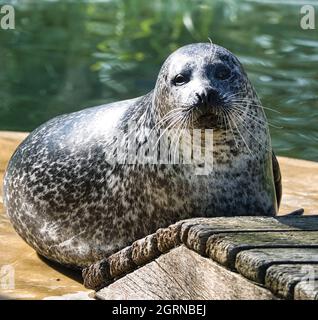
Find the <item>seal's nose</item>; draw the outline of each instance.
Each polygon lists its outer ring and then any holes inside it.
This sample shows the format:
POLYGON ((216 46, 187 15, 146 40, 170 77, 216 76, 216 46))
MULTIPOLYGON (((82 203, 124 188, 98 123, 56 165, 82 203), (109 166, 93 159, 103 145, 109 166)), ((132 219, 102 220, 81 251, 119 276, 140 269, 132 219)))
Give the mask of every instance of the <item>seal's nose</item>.
POLYGON ((215 89, 211 88, 208 89, 200 91, 202 92, 197 92, 196 95, 198 100, 198 104, 201 106, 206 107, 211 107, 219 104, 220 102, 220 98, 218 93, 215 89))

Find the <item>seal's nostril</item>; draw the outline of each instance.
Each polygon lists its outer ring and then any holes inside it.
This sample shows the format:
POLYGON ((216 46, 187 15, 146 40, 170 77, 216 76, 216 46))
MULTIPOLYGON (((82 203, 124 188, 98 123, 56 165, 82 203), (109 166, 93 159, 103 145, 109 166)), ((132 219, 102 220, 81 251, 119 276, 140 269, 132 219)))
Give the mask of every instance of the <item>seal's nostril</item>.
POLYGON ((217 91, 213 89, 209 89, 207 92, 207 102, 209 105, 213 105, 217 103, 218 103, 219 99, 219 97, 217 91))
POLYGON ((197 97, 200 104, 203 104, 203 100, 201 95, 197 93, 195 93, 196 97, 197 97))
POLYGON ((195 93, 196 96, 198 100, 198 104, 199 104, 202 106, 212 106, 218 103, 219 101, 219 96, 216 90, 212 89, 207 89, 209 90, 204 91, 201 93, 195 93))
POLYGON ((206 93, 204 92, 200 92, 202 93, 196 93, 195 95, 197 96, 199 105, 204 106, 206 106, 208 104, 207 97, 206 93))

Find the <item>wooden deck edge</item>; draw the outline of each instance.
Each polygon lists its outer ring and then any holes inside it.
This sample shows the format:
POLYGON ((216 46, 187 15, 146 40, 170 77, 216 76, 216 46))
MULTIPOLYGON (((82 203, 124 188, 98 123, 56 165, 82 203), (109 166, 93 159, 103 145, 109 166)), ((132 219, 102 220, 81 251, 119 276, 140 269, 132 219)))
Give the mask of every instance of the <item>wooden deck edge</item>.
POLYGON ((210 259, 204 257, 182 245, 181 245, 162 255, 153 261, 98 291, 95 295, 96 299, 107 300, 137 300, 141 299, 150 300, 256 300, 275 300, 278 298, 268 290, 248 280, 238 273, 229 270, 218 264, 210 259))
MULTIPOLYGON (((109 285, 115 281, 121 283, 119 279, 125 276, 126 281, 129 277, 129 273, 145 265, 149 266, 153 261, 164 256, 171 250, 181 246, 186 247, 194 251, 203 257, 209 256, 214 262, 221 263, 222 268, 239 273, 235 267, 229 267, 227 260, 222 261, 222 256, 229 249, 220 247, 217 256, 210 254, 211 251, 209 239, 214 236, 232 233, 237 234, 258 232, 279 235, 282 231, 299 233, 302 229, 310 231, 318 230, 318 219, 314 216, 306 216, 304 217, 248 217, 218 218, 198 218, 181 221, 164 229, 159 229, 156 233, 134 242, 131 246, 125 248, 105 259, 83 270, 84 285, 90 289, 99 290, 109 285)), ((288 247, 296 247, 292 243, 288 247)), ((242 247, 242 250, 250 249, 242 247)), ((235 254, 239 254, 238 250, 235 254)), ((231 258, 235 260, 235 256, 231 258)))

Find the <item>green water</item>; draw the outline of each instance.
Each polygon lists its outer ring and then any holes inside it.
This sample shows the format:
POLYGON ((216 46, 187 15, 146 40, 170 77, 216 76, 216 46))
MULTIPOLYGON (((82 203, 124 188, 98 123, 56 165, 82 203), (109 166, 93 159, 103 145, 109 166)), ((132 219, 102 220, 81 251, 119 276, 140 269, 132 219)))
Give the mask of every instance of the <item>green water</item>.
MULTIPOLYGON (((254 1, 240 0, 214 1, 210 0, 192 1, 180 0, 166 1, 134 0, 84 1, 21 1, 13 1, 16 11, 16 30, 0 30, 0 130, 32 130, 45 121, 59 114, 75 111, 85 107, 143 95, 153 87, 160 66, 170 52, 183 45, 194 42, 208 41, 208 36, 216 43, 228 48, 238 56, 245 67, 265 106, 278 110, 279 114, 270 111, 266 112, 270 122, 279 128, 271 127, 274 148, 278 154, 318 161, 318 103, 317 99, 318 77, 318 26, 316 30, 303 30, 300 26, 300 1, 254 1)), ((2 5, 11 1, 0 1, 2 5)), ((318 24, 318 4, 316 19, 318 24)))

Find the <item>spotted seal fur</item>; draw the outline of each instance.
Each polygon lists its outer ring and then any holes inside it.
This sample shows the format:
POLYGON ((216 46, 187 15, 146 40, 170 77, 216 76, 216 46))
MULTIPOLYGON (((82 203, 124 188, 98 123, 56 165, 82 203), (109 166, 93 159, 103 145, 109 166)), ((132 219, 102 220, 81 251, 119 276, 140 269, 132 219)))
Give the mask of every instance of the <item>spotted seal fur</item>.
POLYGON ((207 217, 245 215, 275 215, 280 201, 281 189, 279 166, 272 152, 267 122, 262 106, 238 59, 226 49, 210 43, 198 43, 182 47, 170 55, 161 68, 154 90, 141 97, 90 108, 54 118, 33 131, 18 148, 10 160, 4 180, 4 197, 7 213, 17 233, 42 256, 68 266, 83 268, 130 244, 135 240, 182 219, 200 216, 207 217), (205 174, 196 174, 197 164, 174 164, 128 163, 126 156, 118 162, 109 161, 117 154, 119 144, 127 145, 132 136, 137 139, 137 152, 149 141, 152 133, 162 129, 174 128, 181 137, 181 128, 191 131, 195 129, 213 129, 213 164, 205 174), (126 129, 129 121, 135 121, 136 127, 133 134, 126 129), (122 140, 114 139, 116 130, 124 131, 122 140))

